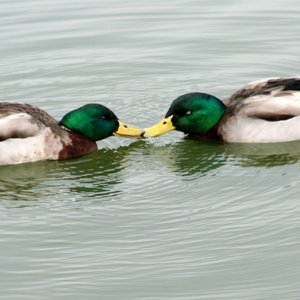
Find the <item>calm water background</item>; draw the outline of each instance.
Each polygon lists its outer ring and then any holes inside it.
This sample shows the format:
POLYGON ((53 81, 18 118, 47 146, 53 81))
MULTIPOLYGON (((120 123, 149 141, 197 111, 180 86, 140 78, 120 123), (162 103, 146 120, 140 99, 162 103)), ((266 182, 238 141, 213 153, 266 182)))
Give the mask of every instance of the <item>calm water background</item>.
MULTIPOLYGON (((99 143, 99 151, 83 158, 60 162, 46 162, 0 167, 0 299, 26 300, 45 299, 135 299, 155 300, 166 299, 299 299, 300 295, 300 186, 300 142, 272 145, 224 145, 186 140, 182 134, 174 132, 153 141, 139 141, 111 138, 99 143)), ((88 102, 97 102, 107 105, 123 120, 144 128, 159 120, 175 97, 189 91, 205 91, 222 98, 228 96, 247 82, 266 77, 299 75, 300 29, 300 2, 295 0, 259 1, 219 1, 71 0, 1 0, 0 5, 0 88, 2 100, 27 102, 38 105, 58 119, 70 110, 88 102)))

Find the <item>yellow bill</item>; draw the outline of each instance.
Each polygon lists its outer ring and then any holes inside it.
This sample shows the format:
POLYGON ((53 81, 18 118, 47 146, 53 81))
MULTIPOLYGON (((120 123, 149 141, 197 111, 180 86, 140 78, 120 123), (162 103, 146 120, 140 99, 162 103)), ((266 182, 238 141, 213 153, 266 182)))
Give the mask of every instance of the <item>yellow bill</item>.
POLYGON ((175 128, 172 122, 172 117, 174 116, 170 116, 168 117, 163 119, 158 123, 154 125, 151 127, 144 129, 145 133, 144 131, 143 137, 156 137, 164 134, 170 131, 175 129, 175 128))
POLYGON ((127 137, 137 138, 141 138, 143 133, 145 131, 138 128, 132 127, 118 120, 119 124, 119 126, 116 132, 114 132, 114 136, 127 137))

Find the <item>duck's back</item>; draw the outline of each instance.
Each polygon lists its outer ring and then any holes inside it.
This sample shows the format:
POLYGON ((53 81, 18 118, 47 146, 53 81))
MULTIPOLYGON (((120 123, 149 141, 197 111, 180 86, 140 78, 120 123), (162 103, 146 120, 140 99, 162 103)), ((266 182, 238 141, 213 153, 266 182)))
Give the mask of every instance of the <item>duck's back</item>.
POLYGON ((48 159, 57 159, 58 155, 61 150, 61 137, 66 135, 65 131, 59 126, 57 121, 47 113, 35 106, 21 103, 12 103, 2 102, 0 105, 0 164, 11 164, 48 159))
POLYGON ((46 112, 35 106, 28 104, 20 103, 16 103, 0 102, 0 140, 5 140, 11 138, 24 138, 36 135, 40 130, 47 127, 52 129, 56 133, 61 133, 61 127, 59 126, 57 121, 46 112))
POLYGON ((240 89, 229 98, 224 100, 228 107, 227 111, 219 127, 219 133, 223 140, 229 142, 263 143, 278 142, 282 142, 296 140, 300 140, 300 78, 274 78, 253 82, 240 89))

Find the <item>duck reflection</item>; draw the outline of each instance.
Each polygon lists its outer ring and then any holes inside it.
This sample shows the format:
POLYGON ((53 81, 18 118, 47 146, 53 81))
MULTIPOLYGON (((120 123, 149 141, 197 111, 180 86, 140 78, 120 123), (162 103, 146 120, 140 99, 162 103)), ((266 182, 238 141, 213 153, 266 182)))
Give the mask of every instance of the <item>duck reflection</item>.
POLYGON ((130 150, 126 147, 116 149, 108 149, 100 150, 93 154, 79 161, 74 161, 70 164, 66 161, 64 165, 66 176, 72 183, 69 188, 70 192, 77 196, 80 195, 79 199, 82 197, 97 197, 101 198, 109 196, 116 196, 121 192, 117 187, 118 184, 122 182, 124 178, 122 172, 122 170, 127 166, 127 160, 126 158, 130 150))
POLYGON ((0 196, 1 200, 38 200, 39 196, 47 192, 42 190, 41 191, 40 187, 47 176, 47 174, 51 174, 54 166, 50 166, 49 163, 43 161, 43 162, 32 163, 28 164, 10 165, 0 167, 0 196))
POLYGON ((162 167, 162 162, 170 171, 175 172, 183 176, 189 176, 195 174, 199 174, 204 175, 211 171, 220 167, 225 164, 227 158, 225 154, 223 145, 219 143, 207 142, 199 144, 199 141, 188 139, 182 139, 177 142, 165 145, 159 145, 155 139, 154 143, 147 145, 146 154, 151 155, 151 161, 154 162, 162 167))
POLYGON ((192 179, 194 174, 204 176, 212 171, 217 169, 225 165, 233 165, 243 167, 259 167, 268 168, 290 164, 294 164, 298 162, 300 158, 300 141, 296 142, 290 142, 271 144, 227 144, 211 141, 201 141, 188 138, 184 138, 177 142, 166 145, 160 146, 155 143, 147 149, 154 161, 158 161, 164 164, 168 169, 188 178, 192 179))
POLYGON ((277 166, 289 165, 297 163, 300 159, 300 141, 289 142, 268 144, 225 144, 225 151, 227 154, 238 158, 237 160, 237 164, 243 167, 262 167, 269 168, 277 166))
POLYGON ((123 193, 122 184, 128 175, 128 168, 135 168, 136 172, 146 172, 154 168, 158 170, 165 168, 169 171, 178 174, 187 180, 192 180, 200 176, 204 176, 223 166, 231 165, 243 167, 269 168, 280 166, 296 164, 300 159, 300 141, 296 142, 269 144, 224 144, 210 141, 200 142, 196 140, 184 138, 167 144, 161 144, 156 140, 152 142, 141 140, 128 145, 112 149, 102 149, 85 157, 63 161, 42 161, 28 164, 5 166, 0 166, 0 200, 16 200, 31 201, 29 205, 34 205, 35 201, 53 199, 78 201, 88 198, 106 200, 123 193))
POLYGON ((121 192, 117 187, 118 183, 122 182, 124 178, 122 171, 126 166, 128 162, 127 157, 130 152, 131 147, 121 147, 117 149, 102 149, 92 154, 80 158, 63 161, 42 161, 34 163, 16 165, 0 166, 0 200, 17 200, 36 201, 42 199, 65 199, 67 194, 67 199, 79 200, 85 197, 104 197, 116 195, 121 192))

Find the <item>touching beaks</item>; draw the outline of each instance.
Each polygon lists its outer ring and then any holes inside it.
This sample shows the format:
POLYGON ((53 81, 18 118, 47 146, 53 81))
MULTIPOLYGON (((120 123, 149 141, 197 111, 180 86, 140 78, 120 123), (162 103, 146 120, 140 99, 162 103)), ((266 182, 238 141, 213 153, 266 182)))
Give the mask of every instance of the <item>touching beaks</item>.
POLYGON ((143 133, 142 136, 148 138, 153 137, 157 137, 166 133, 170 131, 175 129, 175 128, 172 122, 172 117, 174 116, 170 116, 168 117, 161 120, 161 121, 154 125, 148 128, 145 128, 143 133))
POLYGON ((144 131, 144 130, 138 128, 132 127, 118 120, 119 124, 119 126, 116 132, 114 132, 114 136, 123 137, 141 138, 142 138, 144 131))

